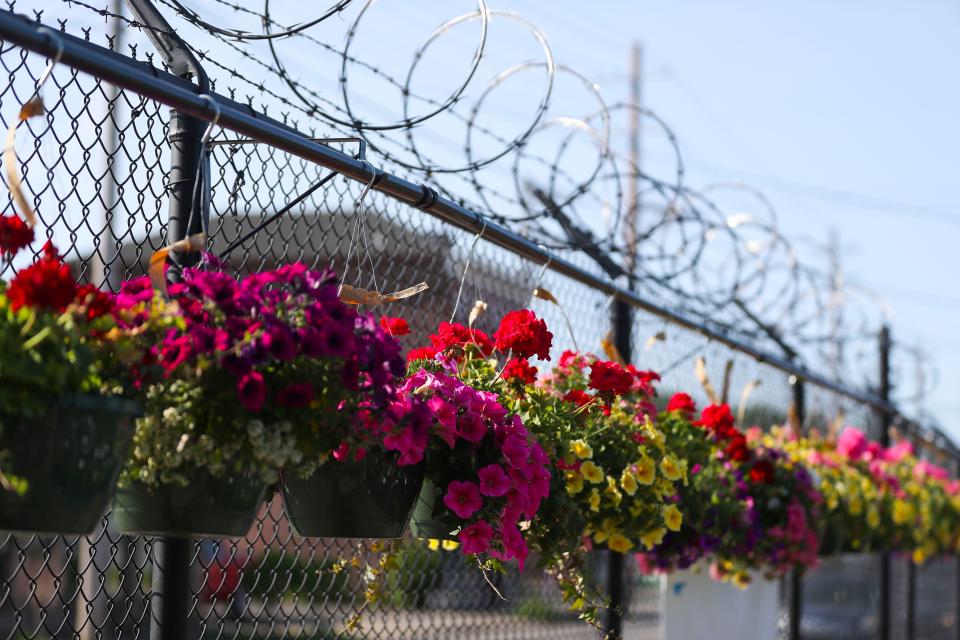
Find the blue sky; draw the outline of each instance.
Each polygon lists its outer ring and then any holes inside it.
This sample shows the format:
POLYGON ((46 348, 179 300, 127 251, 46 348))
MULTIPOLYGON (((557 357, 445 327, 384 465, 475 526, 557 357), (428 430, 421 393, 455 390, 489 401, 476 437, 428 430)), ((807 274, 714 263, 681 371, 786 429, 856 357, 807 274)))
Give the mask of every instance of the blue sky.
POLYGON ((831 226, 839 235, 847 281, 867 285, 890 302, 894 336, 929 350, 941 377, 926 406, 953 436, 960 436, 960 257, 960 194, 957 189, 960 161, 960 90, 955 63, 960 57, 960 4, 945 1, 875 2, 845 0, 790 2, 724 1, 549 3, 515 0, 509 4, 545 29, 558 56, 599 81, 606 95, 625 99, 628 50, 633 39, 642 42, 645 56, 644 102, 668 121, 678 134, 693 184, 741 179, 763 190, 775 204, 784 234, 827 240, 831 226))
MULTIPOLYGON (((824 241, 836 229, 847 283, 870 288, 889 302, 895 338, 931 352, 940 382, 925 404, 949 433, 960 438, 960 305, 958 242, 960 238, 960 195, 956 188, 960 158, 960 91, 955 64, 960 57, 960 4, 951 1, 809 0, 791 2, 676 0, 670 2, 505 0, 490 7, 517 12, 543 29, 558 63, 566 64, 598 84, 608 105, 628 99, 628 54, 634 40, 642 43, 644 52, 643 101, 670 125, 678 136, 691 187, 740 179, 765 192, 775 206, 782 232, 799 246, 824 241)), ((440 22, 476 7, 476 1, 380 0, 366 15, 351 52, 402 78, 415 46, 440 22)), ((477 34, 476 23, 458 26, 423 64, 415 88, 441 98, 461 79, 477 34)), ((502 132, 520 132, 539 101, 542 77, 529 73, 507 84, 482 117, 502 132)), ((284 60, 293 74, 327 98, 339 99, 339 60, 321 48, 287 40, 284 60)), ((477 75, 485 84, 488 72, 522 60, 542 60, 542 50, 515 24, 491 28, 488 53, 477 75)), ((365 117, 394 120, 401 117, 396 90, 361 68, 351 68, 351 101, 365 117)), ((463 123, 440 116, 423 127, 422 139, 437 155, 462 153, 463 123)), ((203 33, 184 29, 183 36, 254 79, 263 71, 203 33)), ((218 23, 257 31, 259 24, 213 0, 196 0, 186 4, 218 23)), ((572 109, 548 114, 582 116, 593 108, 588 90, 571 86, 569 79, 555 86, 554 102, 572 109)), ((310 30, 317 39, 339 46, 362 4, 356 1, 346 12, 310 30)), ((644 138, 644 169, 666 178, 673 166, 661 135, 644 138)), ((274 17, 283 24, 306 19, 299 2, 270 3, 274 17)), ((50 10, 102 28, 103 22, 91 13, 58 5, 50 10)), ((508 177, 508 165, 490 168, 491 185, 508 177)), ((914 374, 902 370, 902 389, 906 389, 914 374)), ((806 252, 807 260, 824 261, 820 254, 806 252)), ((615 125, 613 137, 627 135, 615 125)))

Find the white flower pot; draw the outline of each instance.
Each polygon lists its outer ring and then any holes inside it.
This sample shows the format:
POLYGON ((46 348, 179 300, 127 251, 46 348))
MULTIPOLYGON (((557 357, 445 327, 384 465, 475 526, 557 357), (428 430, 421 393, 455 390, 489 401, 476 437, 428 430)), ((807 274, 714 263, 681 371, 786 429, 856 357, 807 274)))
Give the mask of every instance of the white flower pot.
POLYGON ((774 640, 778 637, 779 595, 779 583, 755 575, 748 589, 742 590, 730 584, 712 580, 706 567, 700 570, 688 570, 675 572, 661 579, 662 613, 660 635, 662 640, 774 640))

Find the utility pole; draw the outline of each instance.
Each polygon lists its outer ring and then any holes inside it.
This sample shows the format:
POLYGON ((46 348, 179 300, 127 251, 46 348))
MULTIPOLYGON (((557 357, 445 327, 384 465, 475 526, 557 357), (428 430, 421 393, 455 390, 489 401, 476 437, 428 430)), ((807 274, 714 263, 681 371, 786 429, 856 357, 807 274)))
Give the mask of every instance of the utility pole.
POLYGON ((631 106, 629 110, 629 127, 630 135, 629 144, 630 178, 628 185, 628 207, 624 226, 625 260, 624 267, 628 274, 632 277, 636 270, 639 220, 641 204, 640 199, 641 135, 642 77, 643 52, 641 43, 635 42, 631 50, 630 63, 630 84, 631 106))
MULTIPOLYGON (((880 597, 878 605, 878 634, 879 640, 891 640, 891 556, 889 552, 882 552, 880 559, 880 570, 879 581, 880 597)), ((888 325, 883 325, 880 330, 879 341, 879 396, 886 404, 890 401, 892 390, 890 370, 890 359, 892 342, 888 325)), ((890 428, 893 416, 888 412, 888 407, 884 407, 879 413, 880 427, 880 444, 885 448, 890 446, 890 428)))
MULTIPOLYGON (((637 231, 640 204, 639 191, 641 151, 640 144, 640 122, 642 47, 638 42, 633 44, 630 60, 630 87, 631 95, 629 147, 630 151, 631 173, 628 188, 628 206, 624 230, 625 251, 623 269, 626 273, 629 289, 633 290, 636 284, 635 273, 637 257, 638 235, 637 231)), ((610 604, 607 614, 606 631, 611 640, 623 640, 623 619, 627 602, 624 579, 625 569, 624 554, 608 551, 607 576, 607 587, 610 604)), ((611 321, 615 346, 626 363, 631 361, 632 308, 625 302, 616 299, 613 304, 611 321)), ((616 277, 615 271, 609 274, 616 277)))

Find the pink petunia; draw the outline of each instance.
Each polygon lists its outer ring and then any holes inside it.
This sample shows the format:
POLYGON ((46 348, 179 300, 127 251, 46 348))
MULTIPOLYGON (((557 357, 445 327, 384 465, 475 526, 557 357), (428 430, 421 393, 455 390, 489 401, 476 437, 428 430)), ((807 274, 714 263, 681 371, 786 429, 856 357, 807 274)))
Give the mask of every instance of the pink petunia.
POLYGON ((482 505, 482 500, 479 489, 476 483, 465 481, 451 481, 447 488, 447 492, 443 499, 444 504, 460 518, 465 519, 470 518, 482 505))
POLYGON ((462 529, 457 536, 462 546, 461 551, 466 554, 473 554, 484 553, 488 551, 494 534, 493 528, 486 522, 481 520, 462 529))
POLYGON ((525 466, 530 455, 530 449, 525 438, 518 436, 509 436, 502 445, 502 452, 504 456, 514 468, 520 468, 525 466))
POLYGON ((252 371, 245 374, 238 383, 237 388, 239 399, 243 407, 247 410, 253 412, 261 411, 266 398, 266 390, 263 375, 256 371, 252 371))
POLYGON ((465 440, 475 443, 480 442, 483 438, 487 431, 484 421, 481 415, 471 411, 469 411, 457 417, 457 434, 465 440))
POLYGON ((505 496, 511 487, 511 482, 501 466, 496 464, 491 464, 478 470, 480 493, 486 496, 495 497, 505 496))
POLYGON ((842 455, 850 459, 859 459, 867 452, 868 442, 863 432, 853 427, 846 427, 838 438, 837 447, 837 451, 842 455))
POLYGON ((517 529, 516 525, 501 526, 500 534, 505 553, 505 559, 517 559, 519 570, 523 571, 525 560, 529 552, 528 548, 521 532, 517 529))

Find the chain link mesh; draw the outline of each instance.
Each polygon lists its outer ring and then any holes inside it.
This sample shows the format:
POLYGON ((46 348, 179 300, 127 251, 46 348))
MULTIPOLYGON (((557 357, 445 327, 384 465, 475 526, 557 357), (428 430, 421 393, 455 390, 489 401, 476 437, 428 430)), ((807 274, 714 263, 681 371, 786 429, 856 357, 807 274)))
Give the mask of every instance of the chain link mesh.
MULTIPOLYGON (((487 331, 506 310, 530 305, 554 329, 556 353, 575 348, 597 352, 609 331, 611 298, 374 191, 358 204, 364 186, 337 176, 224 257, 229 269, 249 273, 297 260, 333 268, 352 285, 389 291, 427 280, 431 289, 391 310, 408 318, 412 331, 404 346, 416 347, 441 320, 465 320, 476 299, 490 306, 477 325, 487 331), (537 286, 551 291, 559 305, 531 296, 537 286)), ((150 253, 166 243, 169 110, 158 103, 59 65, 43 91, 46 113, 19 128, 17 148, 22 176, 47 236, 54 240, 81 280, 116 289, 122 279, 145 272, 150 253)), ((254 527, 243 540, 195 540, 190 571, 190 635, 205 640, 332 637, 363 603, 363 576, 357 568, 335 573, 332 566, 361 541, 300 538, 290 531, 278 496, 264 504, 254 527)), ((94 535, 75 537, 5 534, 0 540, 0 639, 68 638, 82 640, 149 637, 154 540, 120 535, 108 513, 94 535)), ((422 543, 404 550, 384 596, 365 614, 362 629, 346 633, 347 638, 580 639, 597 635, 563 606, 552 580, 534 568, 496 578, 503 601, 457 553, 428 550, 422 543)), ((691 390, 700 404, 706 400, 693 363, 703 357, 708 377, 746 424, 768 426, 786 421, 795 381, 781 371, 647 312, 635 311, 632 338, 637 366, 662 372, 661 394, 691 390)), ((218 255, 318 182, 327 170, 272 147, 217 128, 211 152, 212 193, 209 232, 210 249, 218 255)), ((877 556, 861 555, 828 559, 804 580, 803 638, 874 637, 878 620, 877 556)), ((956 624, 957 560, 938 558, 916 571, 918 638, 950 637, 956 624)), ((827 429, 839 423, 856 424, 878 437, 882 421, 870 408, 810 384, 806 389, 805 427, 827 429)), ((642 575, 628 558, 624 636, 633 640, 658 637, 660 580, 642 575)), ((9 83, 0 92, 3 127, 31 92, 47 61, 18 47, 3 44, 0 61, 9 83)), ((906 563, 894 562, 895 633, 903 633, 906 563)), ((589 271, 597 268, 582 254, 566 250, 562 256, 589 271)), ((596 554, 592 578, 605 584, 606 557, 596 554)), ((31 257, 0 267, 0 277, 8 278, 31 257)), ((352 143, 340 143, 345 152, 355 153, 352 143)))

